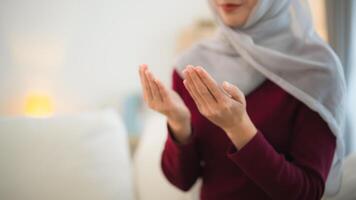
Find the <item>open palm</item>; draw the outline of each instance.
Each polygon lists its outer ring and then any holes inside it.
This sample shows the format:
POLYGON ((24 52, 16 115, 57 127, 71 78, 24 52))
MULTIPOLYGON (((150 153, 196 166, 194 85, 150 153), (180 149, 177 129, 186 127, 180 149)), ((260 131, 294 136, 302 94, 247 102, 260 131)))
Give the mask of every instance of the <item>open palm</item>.
POLYGON ((185 104, 182 99, 174 90, 166 88, 162 83, 162 82, 155 78, 149 70, 147 65, 141 65, 139 70, 141 83, 143 91, 144 100, 147 105, 152 109, 166 116, 170 119, 174 121, 183 121, 190 118, 190 114, 189 110, 185 104))

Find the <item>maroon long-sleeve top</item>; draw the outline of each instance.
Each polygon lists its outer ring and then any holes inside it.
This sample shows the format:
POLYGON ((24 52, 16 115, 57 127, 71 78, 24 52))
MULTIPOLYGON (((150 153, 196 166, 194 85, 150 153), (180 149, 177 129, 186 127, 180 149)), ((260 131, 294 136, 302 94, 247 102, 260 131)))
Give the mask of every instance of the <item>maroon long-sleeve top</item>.
POLYGON ((167 129, 168 135, 162 156, 161 165, 166 178, 174 185, 184 191, 188 191, 200 176, 202 180, 202 186, 200 195, 202 200, 265 200, 269 199, 280 200, 319 200, 323 195, 325 184, 331 165, 336 145, 336 139, 327 125, 318 114, 272 82, 268 80, 246 96, 248 114, 258 130, 257 134, 241 149, 236 149, 223 130, 212 123, 200 114, 193 100, 183 84, 183 80, 175 69, 172 75, 173 89, 181 96, 191 112, 192 137, 187 144, 181 145, 174 138, 174 134, 167 123, 167 129))

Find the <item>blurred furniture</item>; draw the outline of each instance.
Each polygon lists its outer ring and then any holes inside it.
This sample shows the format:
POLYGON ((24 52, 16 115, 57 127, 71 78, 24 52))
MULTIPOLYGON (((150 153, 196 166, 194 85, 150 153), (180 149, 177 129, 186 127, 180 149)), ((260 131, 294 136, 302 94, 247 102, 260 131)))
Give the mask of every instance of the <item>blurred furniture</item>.
POLYGON ((199 200, 199 183, 195 185, 191 191, 187 193, 182 192, 169 183, 162 173, 160 162, 161 160, 161 155, 167 135, 166 119, 162 116, 154 113, 147 119, 141 139, 136 151, 133 162, 134 177, 135 181, 138 200, 156 200, 160 199, 179 200, 199 200))
POLYGON ((217 27, 216 26, 214 22, 214 21, 207 19, 200 19, 191 25, 183 29, 179 36, 177 40, 177 44, 176 51, 179 54, 183 52, 185 50, 190 48, 194 43, 199 41, 203 39, 211 37, 215 32, 217 27))
POLYGON ((116 200, 120 199, 133 200, 133 192, 130 160, 126 132, 119 116, 112 110, 94 112, 77 114, 69 116, 57 116, 50 118, 28 118, 24 117, 0 118, 0 199, 7 200, 116 200))
POLYGON ((142 132, 143 119, 145 116, 145 106, 143 102, 142 96, 140 92, 135 92, 130 94, 125 97, 122 106, 122 118, 128 133, 129 139, 129 143, 131 155, 132 155, 136 152, 135 151, 140 139, 140 135, 142 132))

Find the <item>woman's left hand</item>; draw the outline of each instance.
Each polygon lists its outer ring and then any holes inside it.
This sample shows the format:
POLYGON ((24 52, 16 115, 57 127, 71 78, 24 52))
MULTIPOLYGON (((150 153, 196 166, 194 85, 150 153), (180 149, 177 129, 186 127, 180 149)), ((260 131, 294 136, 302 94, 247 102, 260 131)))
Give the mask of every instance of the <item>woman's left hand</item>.
POLYGON ((183 72, 185 79, 183 83, 195 102, 200 113, 213 123, 215 124, 224 130, 237 148, 240 149, 245 145, 253 138, 257 131, 256 128, 250 119, 246 111, 246 103, 245 96, 239 88, 225 81, 223 84, 221 89, 213 78, 200 66, 194 67, 189 64, 183 72))

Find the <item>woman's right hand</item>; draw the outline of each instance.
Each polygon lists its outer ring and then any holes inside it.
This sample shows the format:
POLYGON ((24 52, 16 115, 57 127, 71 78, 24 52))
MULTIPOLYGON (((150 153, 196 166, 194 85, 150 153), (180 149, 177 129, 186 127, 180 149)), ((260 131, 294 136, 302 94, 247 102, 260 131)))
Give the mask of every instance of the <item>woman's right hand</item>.
POLYGON ((191 115, 189 110, 179 95, 172 89, 168 89, 157 79, 153 75, 149 70, 147 65, 141 64, 139 70, 141 84, 145 103, 152 109, 166 116, 168 123, 172 130, 176 140, 180 143, 184 144, 189 140, 191 133, 191 125, 190 123, 191 115))

